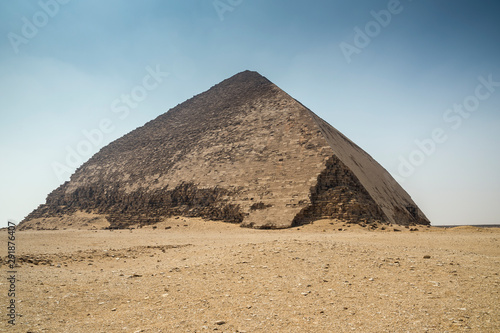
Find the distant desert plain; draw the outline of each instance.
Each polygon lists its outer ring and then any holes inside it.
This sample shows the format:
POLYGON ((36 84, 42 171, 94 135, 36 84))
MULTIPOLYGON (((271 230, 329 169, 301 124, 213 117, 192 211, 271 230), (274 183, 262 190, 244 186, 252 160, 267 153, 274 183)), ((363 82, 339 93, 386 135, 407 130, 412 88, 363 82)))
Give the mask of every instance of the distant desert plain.
POLYGON ((200 218, 171 217, 153 226, 121 230, 103 230, 100 225, 62 230, 29 230, 16 232, 16 314, 15 325, 8 324, 7 308, 9 283, 5 278, 7 270, 7 229, 0 231, 3 278, 0 283, 1 318, 0 331, 13 332, 291 332, 500 332, 500 228, 459 227, 447 229, 417 226, 413 229, 391 225, 367 227, 330 220, 319 220, 312 224, 281 230, 254 230, 223 222, 206 221, 200 218))

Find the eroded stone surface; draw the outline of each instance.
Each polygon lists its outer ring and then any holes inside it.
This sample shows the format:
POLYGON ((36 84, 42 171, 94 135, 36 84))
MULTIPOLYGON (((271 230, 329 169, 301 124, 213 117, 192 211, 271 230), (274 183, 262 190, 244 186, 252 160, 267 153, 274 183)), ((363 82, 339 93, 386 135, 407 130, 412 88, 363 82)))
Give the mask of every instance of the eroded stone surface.
POLYGON ((79 211, 105 215, 113 229, 136 224, 150 224, 172 215, 196 216, 236 223, 255 228, 283 228, 328 217, 355 223, 375 221, 407 225, 429 223, 410 197, 382 167, 360 148, 301 104, 256 72, 244 71, 181 104, 103 148, 73 174, 70 180, 48 195, 47 202, 28 216, 20 227, 26 228, 35 226, 31 221, 57 216, 67 216, 79 211))

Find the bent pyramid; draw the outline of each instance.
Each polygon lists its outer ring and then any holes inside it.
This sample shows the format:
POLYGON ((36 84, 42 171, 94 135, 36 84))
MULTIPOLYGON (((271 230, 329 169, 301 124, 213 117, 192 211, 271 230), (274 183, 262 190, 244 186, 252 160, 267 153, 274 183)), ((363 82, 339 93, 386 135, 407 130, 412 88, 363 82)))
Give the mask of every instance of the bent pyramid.
POLYGON ((28 215, 21 225, 25 228, 41 227, 45 218, 60 217, 62 221, 73 214, 84 212, 106 216, 111 228, 120 228, 138 224, 150 224, 172 215, 195 216, 237 223, 253 228, 284 228, 311 222, 323 218, 332 218, 354 223, 380 222, 407 225, 430 223, 411 198, 383 167, 353 142, 257 72, 244 71, 179 105, 103 148, 73 174, 70 180, 49 194, 45 203, 28 215))

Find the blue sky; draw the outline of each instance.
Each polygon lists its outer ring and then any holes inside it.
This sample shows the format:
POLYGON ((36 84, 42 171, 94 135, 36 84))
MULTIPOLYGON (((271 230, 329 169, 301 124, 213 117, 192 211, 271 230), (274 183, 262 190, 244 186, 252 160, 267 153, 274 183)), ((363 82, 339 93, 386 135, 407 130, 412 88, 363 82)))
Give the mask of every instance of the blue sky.
POLYGON ((164 1, 20 0, 0 2, 0 151, 2 158, 0 166, 0 226, 6 226, 8 218, 19 221, 45 200, 47 194, 70 176, 70 172, 105 145, 226 78, 246 69, 258 71, 331 124, 363 148, 396 177, 434 224, 477 224, 500 223, 496 205, 500 199, 500 130, 500 5, 497 1, 429 0, 354 1, 234 0, 164 1), (113 112, 113 103, 142 86, 144 79, 153 70, 163 75, 128 112, 127 116, 113 112), (88 139, 84 133, 93 133, 103 125, 106 129, 89 147, 81 144, 88 139), (77 151, 78 157, 67 163, 71 150, 77 151))

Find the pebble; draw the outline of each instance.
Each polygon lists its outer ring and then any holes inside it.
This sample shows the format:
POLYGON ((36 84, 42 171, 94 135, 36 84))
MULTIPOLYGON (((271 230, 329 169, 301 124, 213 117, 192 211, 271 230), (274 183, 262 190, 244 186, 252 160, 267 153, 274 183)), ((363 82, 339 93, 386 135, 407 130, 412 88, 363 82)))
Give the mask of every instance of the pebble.
POLYGON ((129 278, 134 278, 141 277, 143 276, 139 274, 135 274, 135 273, 131 275, 130 274, 129 278))

